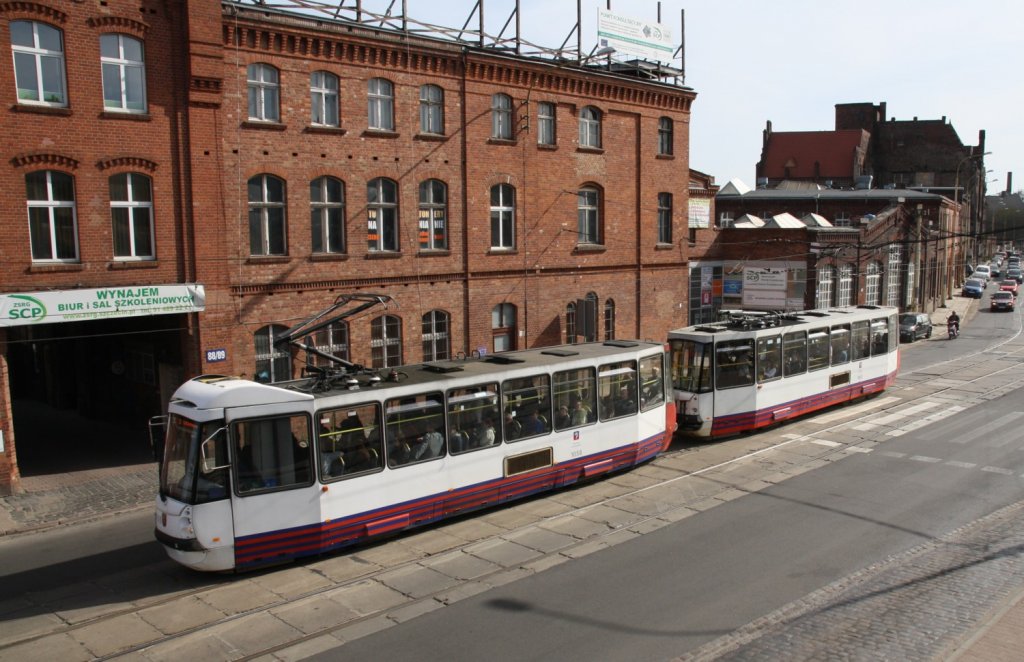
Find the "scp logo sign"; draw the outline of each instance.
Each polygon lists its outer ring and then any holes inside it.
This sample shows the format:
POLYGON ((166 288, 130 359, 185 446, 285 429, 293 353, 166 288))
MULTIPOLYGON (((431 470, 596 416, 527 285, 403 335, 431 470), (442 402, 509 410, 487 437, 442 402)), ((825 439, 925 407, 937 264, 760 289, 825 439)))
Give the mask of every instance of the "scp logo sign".
POLYGON ((21 323, 39 321, 45 318, 47 314, 47 310, 44 304, 33 296, 13 294, 8 296, 8 304, 6 314, 7 319, 21 323))

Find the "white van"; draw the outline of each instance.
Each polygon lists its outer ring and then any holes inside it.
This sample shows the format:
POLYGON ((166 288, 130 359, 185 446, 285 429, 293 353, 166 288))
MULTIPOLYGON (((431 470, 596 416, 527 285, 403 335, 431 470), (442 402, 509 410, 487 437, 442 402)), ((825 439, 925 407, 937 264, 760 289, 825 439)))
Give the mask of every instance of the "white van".
POLYGON ((983 276, 987 279, 991 278, 991 267, 988 265, 978 265, 975 269, 974 275, 979 276, 983 276))

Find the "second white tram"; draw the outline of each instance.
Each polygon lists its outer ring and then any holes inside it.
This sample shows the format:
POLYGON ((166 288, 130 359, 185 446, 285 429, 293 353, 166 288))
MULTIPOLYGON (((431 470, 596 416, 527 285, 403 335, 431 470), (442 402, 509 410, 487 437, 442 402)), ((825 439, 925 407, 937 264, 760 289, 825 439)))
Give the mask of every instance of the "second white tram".
POLYGON ((796 313, 737 313, 724 321, 687 327, 670 332, 671 360, 671 379, 681 435, 702 437, 727 436, 767 426, 823 408, 881 392, 895 381, 899 364, 898 310, 892 307, 858 306, 796 313))
POLYGON ((334 550, 372 538, 629 467, 653 458, 669 445, 676 422, 673 401, 668 396, 665 344, 639 341, 610 341, 520 351, 383 370, 340 371, 323 377, 269 385, 223 375, 197 377, 180 386, 170 402, 156 511, 156 536, 174 560, 201 571, 241 569, 334 550))

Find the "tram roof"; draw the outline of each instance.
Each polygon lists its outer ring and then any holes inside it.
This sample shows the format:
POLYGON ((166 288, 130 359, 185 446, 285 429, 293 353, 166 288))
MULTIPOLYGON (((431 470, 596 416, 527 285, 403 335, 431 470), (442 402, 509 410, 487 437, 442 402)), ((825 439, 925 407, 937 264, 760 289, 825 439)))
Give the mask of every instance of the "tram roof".
POLYGON ((897 309, 893 307, 870 305, 855 306, 796 312, 768 311, 739 311, 732 313, 729 319, 717 322, 699 324, 670 331, 670 339, 679 335, 704 336, 711 340, 717 334, 726 335, 737 332, 746 332, 811 325, 818 323, 825 325, 846 321, 853 321, 894 314, 897 309))

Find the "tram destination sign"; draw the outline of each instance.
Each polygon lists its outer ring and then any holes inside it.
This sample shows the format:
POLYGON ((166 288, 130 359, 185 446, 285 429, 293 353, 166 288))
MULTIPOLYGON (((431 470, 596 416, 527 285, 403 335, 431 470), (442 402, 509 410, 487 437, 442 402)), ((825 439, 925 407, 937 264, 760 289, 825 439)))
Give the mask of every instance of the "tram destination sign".
POLYGON ((170 284, 133 287, 121 287, 0 294, 0 327, 93 320, 112 318, 200 312, 205 310, 205 290, 202 284, 170 284))

